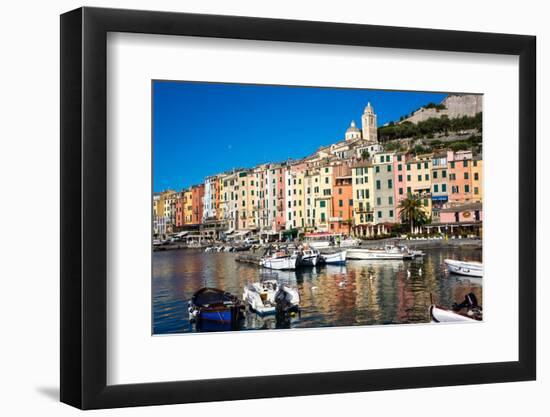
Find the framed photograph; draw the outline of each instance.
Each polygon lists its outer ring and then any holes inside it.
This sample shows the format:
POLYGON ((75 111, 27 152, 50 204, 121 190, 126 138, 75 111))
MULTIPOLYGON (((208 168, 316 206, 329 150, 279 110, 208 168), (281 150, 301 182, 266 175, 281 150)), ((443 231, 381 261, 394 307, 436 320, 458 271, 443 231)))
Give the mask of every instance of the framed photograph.
POLYGON ((533 380, 536 376, 536 237, 535 37, 526 36, 242 17, 92 8, 81 8, 61 15, 61 401, 83 409, 198 402, 533 380))

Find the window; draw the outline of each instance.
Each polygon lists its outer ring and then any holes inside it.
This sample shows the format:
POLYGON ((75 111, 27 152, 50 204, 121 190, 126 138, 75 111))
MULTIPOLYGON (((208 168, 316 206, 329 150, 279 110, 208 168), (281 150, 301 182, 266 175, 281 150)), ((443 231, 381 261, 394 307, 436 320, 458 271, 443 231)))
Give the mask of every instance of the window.
POLYGON ((478 187, 474 187, 474 194, 477 195, 479 194, 479 189, 478 187))
POLYGON ((393 215, 393 210, 389 210, 389 217, 393 217, 394 213, 393 215))
POLYGON ((382 211, 378 211, 377 214, 378 218, 382 218, 382 211))
POLYGON ((470 191, 470 187, 469 185, 465 185, 464 188, 465 193, 469 193, 470 191))
POLYGON ((388 188, 391 189, 393 188, 393 183, 392 179, 388 179, 388 188))
MULTIPOLYGON (((402 164, 398 164, 398 171, 402 171, 402 164)), ((400 156, 399 159, 400 161, 400 156)))
POLYGON ((398 178, 398 182, 402 182, 403 180, 403 179, 402 175, 399 175, 398 178))
POLYGON ((417 176, 419 182, 422 181, 422 176, 420 175, 417 176))
POLYGON ((410 171, 411 167, 410 164, 407 164, 407 171, 410 171))
POLYGON ((434 192, 434 193, 438 193, 438 188, 439 190, 438 184, 434 184, 433 188, 434 192))
POLYGON ((447 187, 446 184, 442 184, 442 192, 446 192, 447 191, 447 187))
POLYGON ((328 184, 329 182, 329 177, 325 177, 325 184, 328 184))
POLYGON ((375 167, 375 172, 378 173, 380 172, 380 167, 378 166, 375 167))
POLYGON ((463 162, 463 167, 466 167, 464 168, 468 167, 468 162, 469 161, 465 160, 463 162))
POLYGON ((325 213, 323 213, 325 212, 321 213, 321 222, 325 222, 325 213))
POLYGON ((343 191, 342 188, 339 188, 338 190, 338 194, 341 195, 342 195, 343 191))
POLYGON ((389 205, 393 205, 393 197, 389 196, 391 197, 388 197, 388 203, 389 205))
POLYGON ((353 206, 353 199, 349 199, 349 206, 353 206))
POLYGON ((320 206, 321 208, 325 208, 326 206, 326 201, 322 200, 320 202, 320 206))
MULTIPOLYGON (((476 171, 476 173, 474 173, 474 180, 478 181, 479 179, 479 175, 476 171)), ((475 162, 477 162, 476 160, 475 162)))
POLYGON ((446 178, 447 176, 447 172, 446 170, 442 170, 442 178, 446 178))
POLYGON ((339 200, 339 207, 343 207, 343 200, 339 200))
POLYGON ((411 187, 407 187, 407 194, 409 195, 413 194, 412 193, 411 187))
MULTIPOLYGON (((400 163, 402 159, 402 155, 398 155, 397 158, 397 159, 400 163)), ((400 167, 399 170, 401 170, 400 167)))
POLYGON ((380 206, 381 204, 381 198, 379 197, 378 196, 376 202, 377 200, 377 205, 380 206))
POLYGON ((417 170, 420 170, 421 168, 421 163, 417 163, 417 170))
POLYGON ((477 167, 478 163, 478 161, 476 160, 473 161, 473 166, 476 167, 477 167))
POLYGON ((386 162, 390 162, 390 155, 387 155, 386 158, 386 162))
POLYGON ((429 181, 429 174, 425 174, 425 180, 428 181, 429 181))
POLYGON ((376 180, 376 189, 379 190, 381 189, 381 184, 380 180, 376 180))
POLYGON ((399 188, 399 195, 403 195, 403 188, 399 188))
POLYGON ((327 166, 325 169, 325 173, 328 173, 329 172, 329 168, 327 166))
POLYGON ((456 162, 452 161, 450 163, 450 168, 453 169, 455 168, 455 163, 456 162))
POLYGON ((429 163, 428 162, 424 162, 424 168, 427 169, 429 168, 429 163))
POLYGON ((393 167, 391 165, 387 165, 387 172, 391 172, 393 170, 391 168, 393 167))
POLYGON ((407 181, 411 181, 411 176, 409 173, 407 176, 407 181))
POLYGON ((469 179, 469 174, 468 172, 464 172, 464 179, 467 180, 469 179))
POLYGON ((452 186, 451 189, 452 193, 455 194, 459 192, 459 187, 457 186, 452 186))
POLYGON ((437 173, 438 175, 438 172, 437 171, 433 171, 432 177, 435 179, 439 178, 438 177, 437 173))

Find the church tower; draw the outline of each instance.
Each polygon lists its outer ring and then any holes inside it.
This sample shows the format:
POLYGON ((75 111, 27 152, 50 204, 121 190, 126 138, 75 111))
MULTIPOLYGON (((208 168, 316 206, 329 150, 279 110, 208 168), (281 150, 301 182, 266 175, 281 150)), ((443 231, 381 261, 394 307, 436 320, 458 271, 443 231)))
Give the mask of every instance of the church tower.
POLYGON ((369 102, 365 108, 364 112, 362 116, 362 133, 363 139, 369 141, 378 142, 377 137, 377 117, 375 113, 373 108, 369 102))

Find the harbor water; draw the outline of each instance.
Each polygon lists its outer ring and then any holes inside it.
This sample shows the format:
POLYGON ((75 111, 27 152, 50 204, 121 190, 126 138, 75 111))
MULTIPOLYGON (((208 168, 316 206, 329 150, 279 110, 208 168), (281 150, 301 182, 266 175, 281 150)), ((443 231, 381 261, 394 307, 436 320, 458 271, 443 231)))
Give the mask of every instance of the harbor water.
POLYGON ((153 334, 165 334, 186 333, 200 331, 189 321, 187 304, 193 293, 203 287, 213 287, 225 290, 241 298, 245 284, 258 281, 262 278, 273 277, 297 287, 300 295, 300 313, 279 319, 274 316, 261 317, 254 313, 247 311, 240 330, 287 328, 314 328, 318 327, 424 323, 430 322, 429 309, 432 300, 443 308, 450 308, 454 302, 460 303, 468 293, 473 292, 482 306, 482 278, 463 277, 447 273, 443 260, 448 258, 462 260, 481 261, 482 250, 473 248, 446 247, 426 249, 425 257, 406 261, 360 261, 348 260, 344 266, 330 266, 306 267, 293 271, 272 271, 253 265, 236 262, 237 252, 206 253, 198 249, 190 249, 153 252, 153 276, 152 280, 153 302, 153 334))

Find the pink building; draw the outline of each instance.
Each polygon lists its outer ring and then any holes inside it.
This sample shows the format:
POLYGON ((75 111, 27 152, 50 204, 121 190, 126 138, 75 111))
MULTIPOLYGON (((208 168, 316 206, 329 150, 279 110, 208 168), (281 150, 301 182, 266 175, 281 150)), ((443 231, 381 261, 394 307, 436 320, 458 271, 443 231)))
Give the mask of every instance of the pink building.
POLYGON ((482 203, 470 203, 451 206, 441 209, 440 214, 440 223, 445 224, 473 224, 483 222, 483 218, 482 203))

